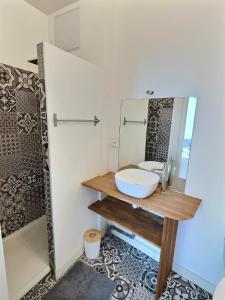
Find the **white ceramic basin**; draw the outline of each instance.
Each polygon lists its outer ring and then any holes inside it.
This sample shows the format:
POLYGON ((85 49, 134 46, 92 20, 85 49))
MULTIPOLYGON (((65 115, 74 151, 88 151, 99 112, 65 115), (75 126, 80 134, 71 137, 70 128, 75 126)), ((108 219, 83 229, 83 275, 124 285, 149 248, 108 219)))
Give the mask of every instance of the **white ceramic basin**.
POLYGON ((115 176, 116 185, 119 191, 127 195, 137 198, 144 198, 152 194, 156 189, 158 185, 160 178, 158 175, 148 171, 140 169, 126 169, 116 173, 115 176))

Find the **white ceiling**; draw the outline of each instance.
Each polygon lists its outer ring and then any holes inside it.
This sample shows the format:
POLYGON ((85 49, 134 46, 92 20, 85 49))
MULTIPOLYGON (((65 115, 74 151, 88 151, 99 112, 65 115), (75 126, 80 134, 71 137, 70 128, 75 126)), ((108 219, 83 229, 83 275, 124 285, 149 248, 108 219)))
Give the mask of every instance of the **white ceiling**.
POLYGON ((24 0, 29 3, 31 3, 30 4, 43 12, 48 15, 55 12, 56 11, 60 9, 77 1, 78 0, 24 0))

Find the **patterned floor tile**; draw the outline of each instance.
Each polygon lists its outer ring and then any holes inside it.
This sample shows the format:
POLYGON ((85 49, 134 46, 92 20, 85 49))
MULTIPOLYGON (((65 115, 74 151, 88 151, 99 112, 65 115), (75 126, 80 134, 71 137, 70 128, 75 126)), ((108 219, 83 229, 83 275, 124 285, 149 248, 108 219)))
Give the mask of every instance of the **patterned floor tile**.
POLYGON ((129 251, 128 254, 132 256, 138 260, 142 262, 147 262, 149 260, 149 256, 139 250, 132 246, 129 251))
POLYGON ((124 257, 125 256, 129 253, 129 249, 130 250, 132 246, 127 243, 119 238, 113 235, 112 235, 105 237, 102 241, 102 245, 100 246, 107 246, 108 244, 112 247, 119 249, 120 253, 120 256, 124 257))
POLYGON ((212 298, 212 297, 209 293, 202 289, 198 287, 197 286, 198 290, 198 298, 196 299, 201 300, 211 300, 212 298))
POLYGON ((174 272, 172 272, 171 275, 171 279, 172 279, 178 282, 179 283, 180 283, 184 286, 188 287, 189 289, 196 290, 197 292, 198 288, 197 285, 196 285, 190 281, 178 274, 174 272))
POLYGON ((130 255, 126 255, 118 266, 116 271, 120 274, 128 278, 133 282, 137 283, 138 282, 139 282, 146 267, 145 263, 138 260, 134 257, 130 255))
POLYGON ((118 277, 114 279, 114 281, 116 284, 116 286, 114 290, 112 295, 111 300, 124 299, 128 300, 132 299, 135 289, 135 284, 125 277, 121 276, 118 277))
POLYGON ((149 292, 144 288, 140 286, 137 286, 135 289, 134 293, 132 297, 132 300, 155 300, 155 295, 154 295, 149 292))
POLYGON ((99 256, 94 260, 87 259, 84 253, 81 257, 81 260, 88 265, 92 267, 97 271, 103 274, 109 278, 114 279, 116 275, 117 277, 116 269, 119 264, 122 260, 122 258, 121 253, 119 249, 112 246, 109 242, 103 241, 101 244, 101 248, 99 256))
POLYGON ((155 294, 156 290, 157 281, 158 271, 158 266, 156 263, 155 265, 146 269, 143 273, 141 279, 141 286, 143 287, 150 292, 150 293, 155 294))
POLYGON ((160 300, 198 300, 198 292, 195 290, 193 290, 182 284, 171 278, 170 281, 170 282, 166 290, 160 298, 160 300))
MULTIPOLYGON (((83 254, 80 259, 85 263, 94 268, 97 272, 101 273, 117 283, 110 300, 155 300, 155 294, 156 278, 158 271, 158 263, 140 251, 117 238, 113 237, 107 237, 102 240, 100 253, 97 259, 90 260, 83 254), (137 282, 139 275, 141 275, 139 281, 137 282)), ((159 300, 210 300, 211 296, 206 292, 176 273, 172 273, 170 277, 168 278, 166 286, 159 300)), ((41 300, 50 288, 54 287, 55 283, 51 276, 48 276, 31 290, 22 300, 41 300)))
POLYGON ((114 274, 116 267, 115 269, 115 265, 108 266, 104 264, 103 257, 100 255, 97 259, 93 260, 88 259, 85 255, 86 254, 83 254, 80 259, 82 261, 87 264, 87 265, 92 267, 98 272, 102 274, 111 279, 114 279, 115 275, 114 274))

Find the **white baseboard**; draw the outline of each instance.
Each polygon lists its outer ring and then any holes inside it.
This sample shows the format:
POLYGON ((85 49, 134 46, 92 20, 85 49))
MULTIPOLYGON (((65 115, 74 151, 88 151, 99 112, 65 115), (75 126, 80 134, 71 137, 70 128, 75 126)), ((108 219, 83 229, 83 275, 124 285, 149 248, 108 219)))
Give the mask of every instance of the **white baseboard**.
MULTIPOLYGON (((160 248, 159 248, 148 242, 136 236, 134 239, 130 239, 124 235, 121 234, 115 231, 112 231, 113 234, 118 237, 125 241, 139 250, 143 252, 154 259, 159 262, 160 254, 160 248)), ((214 294, 213 293, 215 289, 215 285, 201 277, 189 270, 178 264, 174 263, 173 266, 173 271, 174 271, 185 278, 196 284, 201 288, 212 294, 214 294)), ((125 230, 127 233, 128 231, 123 228, 121 229, 125 230)), ((115 225, 120 228, 122 228, 116 224, 115 225)))
POLYGON ((59 280, 70 268, 80 257, 83 253, 84 252, 84 248, 83 246, 75 252, 72 257, 71 256, 69 260, 67 260, 67 261, 64 265, 57 270, 57 266, 56 269, 56 280, 59 280))
MULTIPOLYGON (((159 262, 160 256, 160 248, 157 247, 152 244, 147 243, 145 240, 137 236, 136 235, 134 239, 131 239, 120 233, 116 231, 112 230, 112 233, 116 236, 120 238, 131 245, 144 253, 152 258, 158 262, 159 262)), ((126 230, 120 226, 119 227, 117 223, 116 227, 121 228, 122 230, 126 230)), ((126 232, 128 232, 127 229, 126 232)))

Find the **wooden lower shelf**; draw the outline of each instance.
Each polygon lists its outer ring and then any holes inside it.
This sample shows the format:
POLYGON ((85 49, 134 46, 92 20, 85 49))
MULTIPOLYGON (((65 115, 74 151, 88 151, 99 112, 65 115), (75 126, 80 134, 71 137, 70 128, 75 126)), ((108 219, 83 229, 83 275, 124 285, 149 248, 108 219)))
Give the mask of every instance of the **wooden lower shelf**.
POLYGON ((89 209, 102 216, 118 224, 148 241, 149 241, 158 247, 161 247, 163 228, 164 219, 144 210, 139 208, 134 209, 131 205, 127 203, 116 199, 112 197, 108 197, 103 200, 95 202, 89 206, 89 209))

